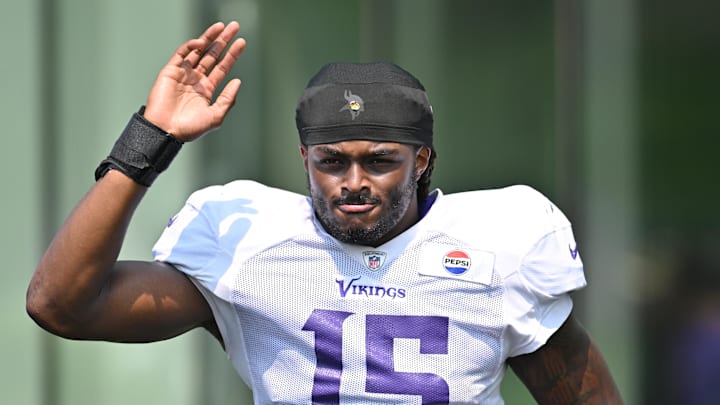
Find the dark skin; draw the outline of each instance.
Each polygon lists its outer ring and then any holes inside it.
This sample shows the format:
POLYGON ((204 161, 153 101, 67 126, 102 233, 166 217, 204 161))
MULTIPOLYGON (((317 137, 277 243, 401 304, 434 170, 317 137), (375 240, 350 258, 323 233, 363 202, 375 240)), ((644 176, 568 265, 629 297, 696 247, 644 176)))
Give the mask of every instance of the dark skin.
MULTIPOLYGON (((205 327, 222 342, 209 305, 189 279, 166 263, 117 260, 131 218, 147 190, 118 171, 111 170, 92 187, 71 213, 40 260, 27 291, 27 312, 38 324, 50 332, 66 338, 123 342, 151 342, 170 338, 199 327, 205 327)), ((239 30, 238 23, 212 25, 198 38, 182 43, 159 74, 146 103, 145 118, 185 142, 190 142, 219 127, 233 105, 241 83, 238 79, 231 79, 213 101, 214 94, 245 48, 244 39, 234 39, 239 30)), ((311 187, 328 201, 328 213, 342 227, 371 227, 389 208, 388 197, 393 190, 417 179, 428 168, 430 151, 427 147, 363 141, 347 141, 328 145, 301 146, 300 150, 311 187), (378 198, 341 204, 332 203, 338 196, 364 190, 378 198)), ((544 346, 536 352, 507 360, 540 404, 621 404, 622 400, 601 354, 586 332, 571 315, 544 346)), ((415 191, 402 197, 401 212, 375 244, 385 243, 420 220, 415 191)))
MULTIPOLYGON (((67 338, 117 341, 122 342, 146 342, 170 338, 200 326, 215 330, 212 312, 201 294, 185 276, 165 263, 117 260, 130 219, 147 190, 119 172, 112 170, 97 182, 73 210, 46 251, 36 269, 27 292, 27 312, 38 324, 50 332, 67 338)), ((239 31, 239 24, 233 22, 227 25, 219 22, 211 26, 198 38, 187 41, 179 47, 159 74, 146 102, 145 118, 184 142, 190 142, 218 127, 234 103, 240 84, 239 78, 230 80, 212 103, 213 95, 244 49, 244 39, 234 39, 239 31)))
POLYGON ((619 391, 612 378, 609 370, 599 349, 572 313, 562 326, 555 332, 544 346, 532 353, 507 359, 508 364, 528 389, 539 404, 585 404, 589 405, 624 404, 619 391))
POLYGON ((405 196, 399 203, 400 209, 394 209, 392 195, 394 190, 407 189, 416 183, 429 164, 431 151, 427 146, 417 147, 405 144, 385 142, 385 143, 358 140, 311 146, 301 146, 300 150, 314 199, 314 204, 321 219, 325 211, 330 218, 326 220, 337 224, 340 231, 355 228, 366 228, 378 223, 385 214, 394 210, 398 213, 398 220, 387 229, 380 231, 385 234, 376 240, 365 244, 378 246, 390 240, 415 224, 419 219, 417 198, 415 194, 405 196), (359 196, 366 196, 366 199, 358 200, 359 196), (321 202, 314 196, 320 196, 321 202))

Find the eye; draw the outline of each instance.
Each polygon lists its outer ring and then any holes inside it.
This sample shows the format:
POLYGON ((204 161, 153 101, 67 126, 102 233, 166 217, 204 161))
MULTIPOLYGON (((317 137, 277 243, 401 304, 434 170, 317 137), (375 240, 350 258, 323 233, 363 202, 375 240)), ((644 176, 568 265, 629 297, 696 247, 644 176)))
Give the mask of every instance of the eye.
POLYGON ((378 156, 370 158, 366 162, 366 169, 375 173, 387 173, 392 171, 398 168, 402 164, 399 160, 389 157, 378 156))
POLYGON ((380 165, 387 165, 392 164, 395 162, 391 159, 383 158, 375 158, 370 160, 370 164, 373 165, 377 166, 380 165))
POLYGON ((323 158, 318 160, 318 165, 328 166, 337 165, 341 165, 342 163, 339 159, 335 158, 323 158))
POLYGON ((345 166, 345 161, 336 157, 324 157, 318 158, 315 162, 315 167, 319 170, 325 172, 335 172, 343 170, 345 166))

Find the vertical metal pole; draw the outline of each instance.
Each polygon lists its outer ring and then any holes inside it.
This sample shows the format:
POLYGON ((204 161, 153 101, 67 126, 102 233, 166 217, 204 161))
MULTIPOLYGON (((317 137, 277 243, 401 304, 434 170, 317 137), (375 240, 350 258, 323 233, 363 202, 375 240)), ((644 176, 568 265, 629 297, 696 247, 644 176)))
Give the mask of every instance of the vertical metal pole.
POLYGON ((555 170, 554 174, 557 193, 557 202, 564 212, 573 222, 576 232, 582 229, 580 206, 581 191, 575 186, 582 182, 582 125, 583 121, 582 94, 583 71, 584 35, 582 13, 582 3, 574 0, 555 0, 554 8, 555 76, 555 170))
POLYGON ((395 2, 388 2, 381 0, 368 0, 359 3, 360 11, 359 38, 360 36, 360 57, 366 61, 390 61, 393 59, 395 48, 394 36, 395 2))
MULTIPOLYGON (((40 103, 39 108, 41 121, 40 126, 40 177, 38 181, 41 186, 39 194, 41 199, 40 208, 41 239, 42 245, 39 251, 44 251, 51 241, 59 222, 56 203, 59 199, 58 186, 58 131, 59 125, 57 113, 59 52, 58 29, 58 3, 53 0, 41 0, 39 4, 40 38, 39 50, 40 76, 40 103)), ((41 338, 41 382, 42 392, 40 396, 42 405, 55 405, 60 403, 60 388, 58 382, 58 345, 55 337, 45 333, 41 338)))
POLYGON ((638 359, 636 347, 637 322, 634 304, 636 265, 635 255, 637 251, 639 221, 638 216, 638 173, 636 69, 637 51, 635 2, 623 0, 584 0, 585 40, 584 72, 583 181, 577 185, 583 189, 586 251, 583 258, 587 268, 590 285, 586 293, 586 325, 593 334, 603 351, 627 403, 638 403, 634 391, 638 359))

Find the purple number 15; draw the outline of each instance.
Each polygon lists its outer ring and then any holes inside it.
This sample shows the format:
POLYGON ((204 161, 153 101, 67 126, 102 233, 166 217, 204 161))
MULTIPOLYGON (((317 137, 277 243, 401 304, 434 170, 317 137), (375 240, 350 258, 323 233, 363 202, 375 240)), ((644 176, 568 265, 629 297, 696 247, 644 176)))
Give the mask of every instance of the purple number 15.
MULTIPOLYGON (((395 338, 420 339, 420 354, 448 354, 448 318, 435 316, 414 316, 366 315, 366 391, 372 393, 422 395, 422 404, 445 404, 449 402, 449 388, 445 380, 437 374, 400 372, 394 371, 393 344, 395 338)), ((315 332, 315 341, 316 367, 312 392, 312 404, 339 404, 340 395, 339 390, 343 367, 342 360, 343 330, 342 326, 346 318, 354 314, 349 312, 315 309, 304 326, 302 330, 315 332)))

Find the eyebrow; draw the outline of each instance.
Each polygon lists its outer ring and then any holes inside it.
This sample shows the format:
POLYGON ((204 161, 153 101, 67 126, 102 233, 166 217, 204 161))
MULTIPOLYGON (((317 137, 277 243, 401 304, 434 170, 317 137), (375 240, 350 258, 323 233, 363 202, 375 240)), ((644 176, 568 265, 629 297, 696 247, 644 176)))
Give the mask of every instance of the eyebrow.
POLYGON ((399 150, 395 149, 378 149, 380 150, 373 151, 372 154, 377 155, 395 155, 399 153, 399 150))
MULTIPOLYGON (((386 156, 397 155, 399 152, 399 150, 395 148, 380 148, 376 150, 370 151, 369 155, 380 156, 386 156)), ((319 152, 334 156, 345 155, 347 154, 337 149, 327 146, 321 146, 317 148, 319 152)))
POLYGON ((338 155, 341 153, 336 149, 334 149, 330 147, 326 146, 320 146, 316 148, 319 152, 331 155, 338 155))

